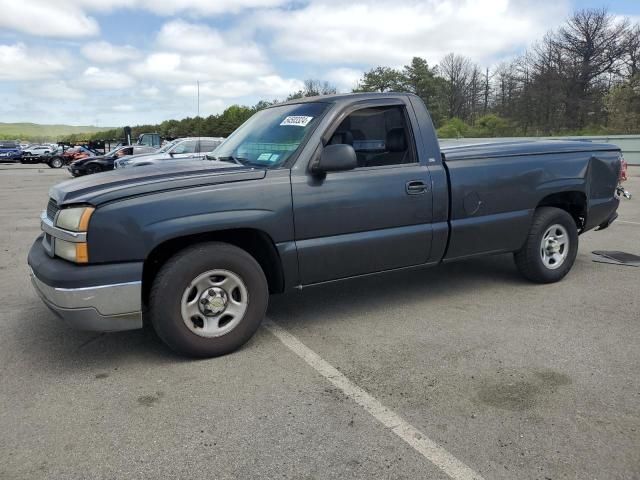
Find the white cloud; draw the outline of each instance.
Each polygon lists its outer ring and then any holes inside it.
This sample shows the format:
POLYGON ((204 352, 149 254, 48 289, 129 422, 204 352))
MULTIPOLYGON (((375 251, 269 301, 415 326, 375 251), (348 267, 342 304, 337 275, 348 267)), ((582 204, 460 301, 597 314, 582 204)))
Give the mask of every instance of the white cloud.
POLYGON ((287 0, 18 0, 5 0, 1 2, 0 28, 48 38, 77 38, 97 35, 100 30, 98 23, 89 13, 94 12, 108 13, 118 9, 141 9, 163 17, 184 13, 195 15, 214 16, 224 14, 236 14, 246 9, 272 7, 284 4, 287 0))
POLYGON ((322 78, 335 85, 339 92, 348 92, 357 86, 359 80, 362 78, 363 74, 362 70, 342 67, 344 68, 331 69, 322 78))
POLYGON ((134 110, 134 107, 130 104, 119 104, 111 107, 111 111, 112 110, 116 112, 130 112, 134 110))
POLYGON ((131 72, 138 77, 173 83, 220 81, 239 79, 245 79, 272 74, 272 69, 267 60, 266 56, 256 44, 236 37, 231 33, 222 33, 205 25, 176 20, 166 23, 161 29, 156 40, 159 50, 149 54, 143 61, 132 66, 131 72))
MULTIPOLYGON (((217 82, 205 82, 200 84, 200 94, 201 98, 211 97, 214 98, 233 98, 249 96, 258 96, 265 98, 283 97, 295 91, 302 89, 304 85, 300 80, 294 79, 286 79, 276 75, 267 75, 253 78, 250 80, 236 80, 217 82)), ((176 93, 182 96, 195 98, 197 94, 197 88, 196 84, 184 84, 176 87, 176 93)))
POLYGON ((33 80, 49 78, 65 69, 66 55, 59 53, 36 51, 27 47, 22 43, 17 43, 12 45, 0 45, 0 80, 33 80))
POLYGON ((43 116, 43 121, 59 120, 68 114, 73 122, 100 119, 101 124, 152 122, 194 114, 196 81, 200 80, 202 114, 218 113, 233 103, 252 104, 261 99, 283 98, 304 86, 295 76, 328 80, 341 91, 351 91, 365 70, 377 65, 402 67, 415 55, 424 57, 433 65, 450 51, 469 56, 484 66, 517 53, 565 19, 571 7, 570 0, 417 0, 201 0, 0 0, 0 28, 5 36, 21 38, 12 45, 0 45, 0 89, 3 81, 14 82, 3 92, 15 109, 5 109, 1 116, 43 116), (140 23, 140 31, 125 35, 122 46, 97 37, 84 45, 66 41, 61 52, 40 49, 41 40, 30 41, 28 35, 49 37, 56 41, 97 36, 101 29, 96 20, 115 11, 134 16, 140 23), (148 12, 166 20, 154 34, 148 12), (53 118, 39 111, 38 104, 46 104, 53 118), (206 23, 214 16, 221 16, 215 27, 206 23), (90 95, 100 97, 98 102, 83 101, 90 95), (72 57, 65 52, 71 48, 79 53, 72 57))
POLYGON ((86 69, 80 78, 76 80, 77 85, 85 89, 98 90, 115 90, 128 88, 133 86, 135 82, 129 75, 115 71, 102 69, 97 67, 91 66, 86 69))
POLYGON ((150 98, 157 98, 160 94, 160 89, 154 86, 149 86, 151 87, 146 87, 141 89, 140 92, 143 96, 150 98))
POLYGON ((96 20, 86 15, 78 3, 71 1, 62 3, 50 0, 10 0, 2 2, 0 10, 0 28, 18 31, 32 35, 53 38, 73 38, 97 35, 100 29, 96 20))
MULTIPOLYGON (((254 8, 274 7, 280 5, 285 4, 287 0, 131 0, 126 4, 138 6, 159 15, 172 15, 185 12, 210 16, 230 13, 235 14, 247 9, 254 8)), ((96 3, 104 3, 115 2, 113 0, 92 0, 96 3)), ((117 4, 126 0, 115 0, 117 4)))
POLYGON ((28 86, 21 91, 28 96, 34 96, 40 98, 56 100, 83 100, 87 95, 82 91, 72 87, 64 80, 57 80, 53 81, 41 82, 39 84, 28 86))
POLYGON ((114 63, 136 59, 140 54, 137 49, 129 45, 114 45, 105 41, 86 43, 82 48, 81 51, 83 55, 94 63, 114 63))
POLYGON ((343 2, 335 0, 316 0, 302 8, 287 10, 273 10, 255 13, 251 23, 259 31, 272 34, 271 45, 279 54, 298 61, 339 65, 403 65, 414 56, 424 57, 432 63, 439 61, 447 52, 454 51, 480 61, 520 49, 543 35, 545 31, 565 19, 569 6, 567 0, 540 0, 533 2, 522 0, 434 0, 419 2, 411 0, 395 0, 392 5, 374 0, 360 0, 356 2, 343 2))

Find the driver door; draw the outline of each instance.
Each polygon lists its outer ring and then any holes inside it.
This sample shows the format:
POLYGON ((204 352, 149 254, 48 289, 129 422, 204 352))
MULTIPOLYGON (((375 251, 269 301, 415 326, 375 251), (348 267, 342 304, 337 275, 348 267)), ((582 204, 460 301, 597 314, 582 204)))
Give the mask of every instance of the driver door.
POLYGON ((329 143, 346 143, 354 146, 358 159, 358 168, 348 171, 327 173, 324 177, 310 174, 292 176, 295 231, 301 284, 305 285, 426 263, 429 257, 432 238, 432 197, 429 171, 425 163, 419 160, 409 117, 404 105, 378 106, 359 109, 349 114, 332 133, 329 143))

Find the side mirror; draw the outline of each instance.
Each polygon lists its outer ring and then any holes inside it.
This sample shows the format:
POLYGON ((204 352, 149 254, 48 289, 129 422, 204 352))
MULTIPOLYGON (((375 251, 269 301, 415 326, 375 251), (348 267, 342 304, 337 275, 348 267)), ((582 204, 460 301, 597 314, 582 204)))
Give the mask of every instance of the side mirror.
POLYGON ((351 145, 345 144, 333 144, 324 147, 319 159, 312 168, 312 172, 317 173, 323 173, 345 171, 352 170, 357 167, 357 158, 355 150, 351 145))

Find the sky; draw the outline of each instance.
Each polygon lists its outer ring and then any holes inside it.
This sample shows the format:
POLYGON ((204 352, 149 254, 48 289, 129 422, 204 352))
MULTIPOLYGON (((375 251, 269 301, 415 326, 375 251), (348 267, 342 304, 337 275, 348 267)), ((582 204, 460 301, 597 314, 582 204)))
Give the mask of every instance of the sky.
POLYGON ((607 7, 611 13, 640 20, 640 0, 365 0, 0 0, 0 122, 65 123, 75 125, 119 126, 153 123, 197 114, 196 85, 200 81, 200 115, 218 114, 232 104, 254 105, 260 99, 281 99, 302 87, 303 79, 312 78, 330 81, 341 91, 351 91, 364 71, 379 65, 400 67, 419 55, 435 65, 449 51, 464 55, 485 67, 513 57, 564 21, 574 9, 607 7))

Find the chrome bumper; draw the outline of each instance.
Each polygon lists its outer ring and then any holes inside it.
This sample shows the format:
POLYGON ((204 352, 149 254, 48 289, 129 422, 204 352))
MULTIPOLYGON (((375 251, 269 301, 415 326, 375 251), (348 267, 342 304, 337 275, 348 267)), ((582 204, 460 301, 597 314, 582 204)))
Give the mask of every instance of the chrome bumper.
POLYGON ((78 288, 56 288, 43 283, 31 269, 30 274, 32 282, 38 294, 54 314, 73 327, 83 330, 108 332, 142 328, 141 295, 141 281, 134 282, 78 288))

